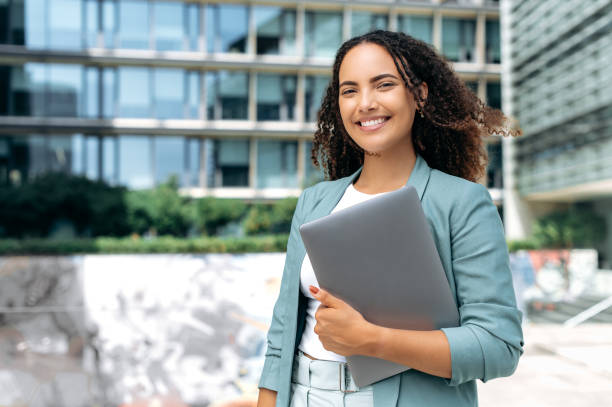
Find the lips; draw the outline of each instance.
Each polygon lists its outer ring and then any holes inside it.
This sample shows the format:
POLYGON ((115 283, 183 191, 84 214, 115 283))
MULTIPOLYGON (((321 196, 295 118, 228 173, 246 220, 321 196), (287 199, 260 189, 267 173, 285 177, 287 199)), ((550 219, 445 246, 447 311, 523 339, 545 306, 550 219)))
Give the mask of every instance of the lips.
POLYGON ((391 117, 385 116, 375 117, 366 119, 356 122, 360 129, 367 131, 373 131, 378 129, 382 127, 391 117))

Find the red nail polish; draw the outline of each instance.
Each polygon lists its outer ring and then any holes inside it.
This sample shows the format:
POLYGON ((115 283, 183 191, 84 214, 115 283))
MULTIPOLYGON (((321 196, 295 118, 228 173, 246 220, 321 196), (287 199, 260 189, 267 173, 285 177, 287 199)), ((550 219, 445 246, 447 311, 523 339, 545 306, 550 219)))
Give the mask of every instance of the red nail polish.
POLYGON ((309 288, 312 294, 316 294, 320 291, 319 290, 317 287, 311 286, 309 288))

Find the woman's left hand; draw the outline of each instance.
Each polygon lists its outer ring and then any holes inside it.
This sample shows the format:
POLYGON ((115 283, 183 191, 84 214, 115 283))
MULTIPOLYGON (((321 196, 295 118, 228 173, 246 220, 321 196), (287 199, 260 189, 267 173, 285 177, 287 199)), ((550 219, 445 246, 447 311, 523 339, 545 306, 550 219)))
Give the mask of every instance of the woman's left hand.
POLYGON ((315 318, 317 322, 314 328, 314 332, 318 335, 323 346, 326 350, 331 351, 343 356, 348 356, 356 354, 369 354, 372 346, 374 337, 373 332, 374 325, 365 320, 361 314, 347 303, 324 290, 310 285, 310 291, 314 298, 321 302, 321 304, 315 314, 315 318))

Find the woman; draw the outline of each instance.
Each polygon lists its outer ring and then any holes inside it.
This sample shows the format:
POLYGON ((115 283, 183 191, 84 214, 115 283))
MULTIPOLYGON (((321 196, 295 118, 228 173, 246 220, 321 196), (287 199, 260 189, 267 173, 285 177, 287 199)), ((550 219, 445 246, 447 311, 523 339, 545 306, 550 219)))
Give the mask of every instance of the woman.
POLYGON ((516 308, 502 223, 485 187, 474 182, 482 175, 486 165, 486 153, 481 136, 493 133, 505 134, 503 114, 484 105, 453 72, 448 63, 426 44, 401 33, 375 31, 345 42, 338 51, 333 67, 333 75, 319 113, 312 153, 313 162, 324 169, 328 180, 306 189, 300 197, 294 214, 281 286, 268 336, 268 348, 260 384, 259 406, 343 405, 350 406, 477 406, 476 379, 486 380, 512 374, 522 353, 521 314, 516 308), (369 323, 352 307, 318 287, 298 231, 300 225, 380 194, 398 189, 407 184, 413 185, 418 193, 460 313, 460 326, 431 331, 389 329, 369 323), (347 355, 369 355, 407 365, 411 369, 363 388, 356 387, 344 362, 347 355))

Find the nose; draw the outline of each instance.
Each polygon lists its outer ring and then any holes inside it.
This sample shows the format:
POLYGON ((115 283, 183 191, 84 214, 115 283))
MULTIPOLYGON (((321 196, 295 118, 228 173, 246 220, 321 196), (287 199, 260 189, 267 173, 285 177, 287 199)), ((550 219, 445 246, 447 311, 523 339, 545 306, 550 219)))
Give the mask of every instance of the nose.
POLYGON ((368 111, 375 110, 377 106, 377 104, 374 92, 369 91, 365 91, 361 92, 361 96, 359 102, 359 111, 363 112, 368 111))

